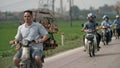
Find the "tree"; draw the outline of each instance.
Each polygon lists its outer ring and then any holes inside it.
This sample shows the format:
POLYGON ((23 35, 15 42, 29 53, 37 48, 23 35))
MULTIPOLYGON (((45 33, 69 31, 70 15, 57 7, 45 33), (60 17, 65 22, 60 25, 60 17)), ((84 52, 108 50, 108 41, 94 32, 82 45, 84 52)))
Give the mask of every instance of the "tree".
POLYGON ((75 6, 75 5, 71 7, 70 10, 72 14, 72 18, 75 19, 79 19, 80 13, 80 8, 79 10, 78 6, 75 6))
POLYGON ((115 5, 111 6, 116 10, 117 14, 120 14, 120 1, 118 1, 115 5))
POLYGON ((89 10, 92 12, 96 9, 95 8, 91 6, 90 6, 89 10))

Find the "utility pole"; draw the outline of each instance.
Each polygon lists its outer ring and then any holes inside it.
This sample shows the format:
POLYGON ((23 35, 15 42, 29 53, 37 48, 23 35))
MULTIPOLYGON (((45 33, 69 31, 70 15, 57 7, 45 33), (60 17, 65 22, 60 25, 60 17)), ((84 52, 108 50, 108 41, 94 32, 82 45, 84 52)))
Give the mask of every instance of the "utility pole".
POLYGON ((72 0, 69 0, 69 9, 70 21, 70 25, 72 28, 72 8, 71 10, 72 4, 72 0))
POLYGON ((63 0, 60 0, 60 3, 61 13, 63 16, 63 0))
POLYGON ((52 0, 52 5, 53 15, 55 15, 55 7, 54 6, 55 0, 52 0))

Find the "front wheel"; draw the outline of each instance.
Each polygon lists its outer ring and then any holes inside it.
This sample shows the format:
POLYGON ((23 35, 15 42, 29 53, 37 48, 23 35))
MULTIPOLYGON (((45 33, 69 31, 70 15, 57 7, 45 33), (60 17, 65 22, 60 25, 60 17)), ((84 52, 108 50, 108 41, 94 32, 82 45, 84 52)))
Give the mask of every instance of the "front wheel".
POLYGON ((91 57, 95 56, 95 48, 92 42, 90 45, 89 43, 89 56, 91 57))
POLYGON ((30 68, 42 68, 42 64, 41 62, 40 66, 36 63, 33 61, 30 66, 30 68))
POLYGON ((30 68, 30 65, 26 64, 22 64, 21 63, 20 68, 30 68))
POLYGON ((116 39, 119 39, 119 35, 118 34, 117 29, 115 29, 115 33, 114 34, 116 39))

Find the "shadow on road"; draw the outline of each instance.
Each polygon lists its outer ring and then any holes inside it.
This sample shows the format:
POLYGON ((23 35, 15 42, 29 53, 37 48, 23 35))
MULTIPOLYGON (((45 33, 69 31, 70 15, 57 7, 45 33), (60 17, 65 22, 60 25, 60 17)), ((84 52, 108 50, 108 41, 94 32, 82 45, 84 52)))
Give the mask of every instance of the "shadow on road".
POLYGON ((100 54, 96 54, 95 58, 96 57, 100 57, 105 56, 116 55, 120 55, 120 52, 116 53, 112 53, 100 54))

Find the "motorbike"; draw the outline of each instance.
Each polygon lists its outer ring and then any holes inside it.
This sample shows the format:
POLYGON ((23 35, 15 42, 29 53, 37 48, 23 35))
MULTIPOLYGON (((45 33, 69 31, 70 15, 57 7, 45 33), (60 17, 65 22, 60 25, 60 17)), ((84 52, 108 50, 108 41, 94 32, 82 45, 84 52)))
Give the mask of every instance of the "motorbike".
MULTIPOLYGON (((36 43, 36 41, 32 40, 34 41, 29 41, 24 39, 18 43, 19 44, 20 44, 22 51, 22 55, 21 56, 19 66, 20 64, 20 68, 42 68, 42 64, 41 62, 41 67, 39 67, 31 56, 30 53, 31 47, 33 43, 36 43)), ((16 44, 16 45, 17 45, 17 44, 16 44)))
POLYGON ((109 32, 107 27, 103 26, 102 29, 102 41, 104 45, 108 45, 109 39, 109 32))
POLYGON ((97 41, 96 36, 93 30, 89 29, 88 29, 86 33, 87 33, 85 37, 85 47, 87 51, 87 52, 91 58, 92 57, 95 56, 95 52, 97 52, 97 41))
POLYGON ((119 39, 118 28, 119 25, 117 24, 115 24, 114 29, 114 35, 116 39, 119 39))

